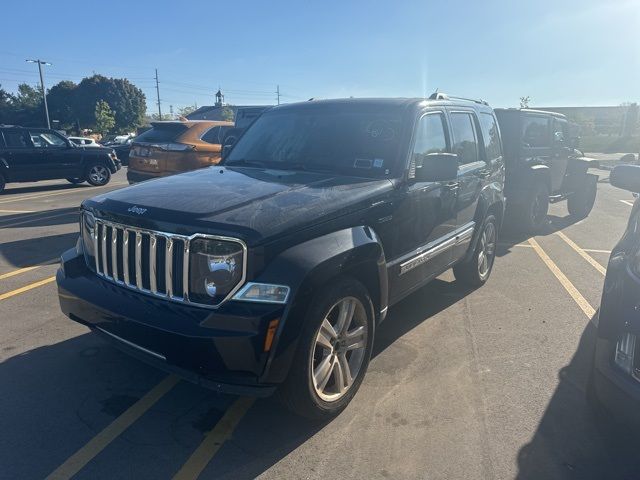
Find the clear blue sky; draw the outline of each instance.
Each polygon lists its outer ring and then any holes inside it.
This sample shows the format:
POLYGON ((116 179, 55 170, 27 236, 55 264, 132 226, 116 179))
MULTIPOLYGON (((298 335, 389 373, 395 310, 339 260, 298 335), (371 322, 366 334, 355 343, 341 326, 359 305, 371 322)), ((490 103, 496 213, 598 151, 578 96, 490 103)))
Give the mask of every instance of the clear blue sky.
POLYGON ((0 85, 13 92, 20 81, 37 84, 37 66, 24 62, 25 58, 41 58, 55 64, 45 69, 47 86, 66 78, 77 81, 93 72, 116 77, 126 77, 145 91, 150 109, 155 109, 154 68, 159 70, 163 112, 189 104, 212 104, 215 91, 220 84, 228 102, 236 104, 274 104, 276 84, 280 85, 283 102, 304 100, 310 97, 379 96, 424 96, 436 88, 449 93, 486 99, 494 106, 517 106, 520 96, 530 95, 533 105, 614 105, 627 101, 640 101, 640 0, 434 1, 256 1, 218 2, 201 0, 177 1, 118 1, 84 2, 31 0, 28 4, 12 1, 3 3, 0 33, 0 85))

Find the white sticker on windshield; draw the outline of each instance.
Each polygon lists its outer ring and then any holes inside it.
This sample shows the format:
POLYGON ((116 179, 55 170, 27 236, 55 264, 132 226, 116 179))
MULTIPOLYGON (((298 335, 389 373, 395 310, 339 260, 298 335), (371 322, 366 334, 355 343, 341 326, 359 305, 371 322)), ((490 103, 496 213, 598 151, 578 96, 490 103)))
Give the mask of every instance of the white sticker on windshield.
POLYGON ((384 164, 384 160, 379 158, 375 158, 373 162, 373 167, 376 168, 382 168, 383 164, 384 164))

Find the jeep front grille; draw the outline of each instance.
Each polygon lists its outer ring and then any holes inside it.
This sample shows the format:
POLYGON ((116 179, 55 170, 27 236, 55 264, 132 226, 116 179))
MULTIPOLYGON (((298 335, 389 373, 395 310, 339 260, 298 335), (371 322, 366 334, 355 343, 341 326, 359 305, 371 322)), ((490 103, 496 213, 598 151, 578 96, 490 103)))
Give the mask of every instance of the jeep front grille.
POLYGON ((187 303, 211 308, 215 308, 225 301, 228 297, 215 305, 189 302, 189 246, 191 239, 203 237, 208 238, 218 238, 242 244, 246 260, 246 248, 243 242, 236 239, 206 235, 187 236, 132 227, 96 218, 94 231, 95 271, 99 276, 116 284, 144 293, 174 301, 187 303))

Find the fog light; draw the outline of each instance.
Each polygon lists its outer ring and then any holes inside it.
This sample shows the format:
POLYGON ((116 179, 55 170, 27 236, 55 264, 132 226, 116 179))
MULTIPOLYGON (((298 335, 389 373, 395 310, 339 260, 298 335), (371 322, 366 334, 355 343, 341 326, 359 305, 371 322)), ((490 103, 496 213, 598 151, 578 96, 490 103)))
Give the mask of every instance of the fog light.
POLYGON ((626 373, 631 375, 633 373, 634 357, 636 340, 636 336, 627 332, 621 336, 616 344, 615 361, 616 365, 622 369, 626 373))

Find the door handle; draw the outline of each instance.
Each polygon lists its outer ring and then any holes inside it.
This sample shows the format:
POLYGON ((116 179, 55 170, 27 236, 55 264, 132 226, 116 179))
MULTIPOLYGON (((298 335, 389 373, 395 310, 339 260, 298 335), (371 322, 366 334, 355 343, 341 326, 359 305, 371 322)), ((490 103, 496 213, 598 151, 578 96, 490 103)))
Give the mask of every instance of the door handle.
POLYGON ((479 178, 485 179, 491 176, 491 171, 487 169, 484 169, 477 171, 476 174, 479 178))
POLYGON ((459 187, 459 182, 449 182, 444 185, 446 188, 453 191, 458 189, 459 187))

